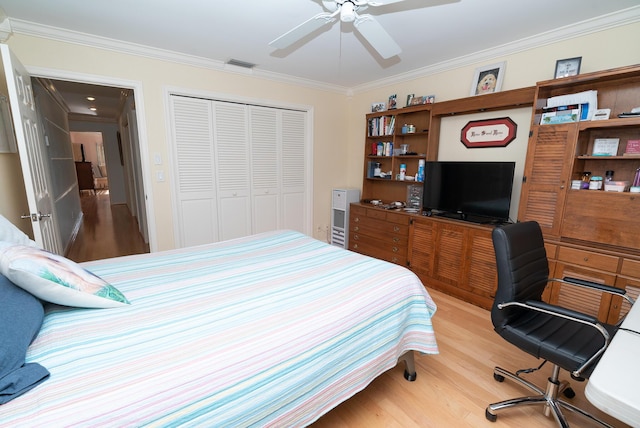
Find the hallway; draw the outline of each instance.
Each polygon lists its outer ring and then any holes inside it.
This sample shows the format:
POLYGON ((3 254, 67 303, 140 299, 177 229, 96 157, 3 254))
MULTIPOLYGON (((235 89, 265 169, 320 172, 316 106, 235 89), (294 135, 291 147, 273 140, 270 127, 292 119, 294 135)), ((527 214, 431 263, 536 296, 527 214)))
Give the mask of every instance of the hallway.
POLYGON ((149 245, 144 243, 143 237, 138 230, 137 220, 131 216, 126 205, 110 205, 108 190, 97 191, 95 195, 88 192, 82 192, 81 199, 81 207, 84 214, 82 223, 75 240, 70 247, 67 258, 77 262, 81 262, 149 252, 149 245))

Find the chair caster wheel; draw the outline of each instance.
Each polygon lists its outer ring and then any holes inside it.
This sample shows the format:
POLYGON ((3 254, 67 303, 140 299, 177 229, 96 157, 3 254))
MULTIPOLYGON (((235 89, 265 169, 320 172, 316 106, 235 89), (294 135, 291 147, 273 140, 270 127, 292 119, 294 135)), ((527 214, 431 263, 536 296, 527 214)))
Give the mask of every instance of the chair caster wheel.
POLYGON ((499 382, 503 382, 505 379, 505 377, 496 373, 494 373, 493 376, 495 380, 499 382))
POLYGON ((490 413, 488 409, 485 410, 485 415, 486 419, 490 421, 491 422, 496 422, 497 418, 497 415, 490 413))
POLYGON ((568 387, 563 390, 563 394, 566 398, 570 399, 574 398, 576 394, 574 390, 572 388, 568 387))
POLYGON ((406 380, 412 382, 416 380, 417 376, 417 372, 411 373, 409 373, 406 369, 404 372, 404 376, 406 380))

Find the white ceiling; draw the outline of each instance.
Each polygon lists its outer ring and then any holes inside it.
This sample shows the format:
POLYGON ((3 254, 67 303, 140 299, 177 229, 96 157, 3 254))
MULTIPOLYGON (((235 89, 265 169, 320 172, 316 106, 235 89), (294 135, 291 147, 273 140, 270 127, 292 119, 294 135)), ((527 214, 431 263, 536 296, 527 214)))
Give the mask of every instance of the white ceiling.
POLYGON ((488 52, 509 52, 573 35, 577 32, 595 31, 620 22, 631 22, 640 20, 640 0, 406 0, 383 6, 367 8, 366 12, 374 16, 403 50, 399 55, 386 60, 382 59, 354 29, 352 23, 337 22, 313 33, 284 51, 269 47, 269 42, 316 14, 326 11, 321 0, 122 0, 97 1, 77 0, 2 0, 1 4, 15 33, 40 34, 51 33, 52 37, 131 49, 157 48, 168 54, 189 55, 193 62, 200 61, 223 67, 228 60, 234 59, 256 64, 254 73, 301 78, 313 83, 345 90, 404 75, 491 59, 488 52))

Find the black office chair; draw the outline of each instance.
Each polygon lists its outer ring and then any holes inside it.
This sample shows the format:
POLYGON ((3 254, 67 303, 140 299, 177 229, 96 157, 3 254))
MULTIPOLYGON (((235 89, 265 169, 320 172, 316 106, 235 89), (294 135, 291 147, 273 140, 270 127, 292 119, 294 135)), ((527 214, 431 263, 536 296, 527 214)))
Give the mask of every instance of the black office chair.
POLYGON ((547 257, 541 230, 537 222, 523 222, 495 228, 492 234, 497 266, 498 286, 491 314, 492 322, 496 332, 506 340, 524 351, 545 361, 538 367, 512 373, 496 366, 493 377, 501 383, 506 378, 513 379, 539 395, 507 400, 489 405, 486 410, 486 419, 496 421, 498 411, 521 405, 543 405, 545 416, 552 414, 560 427, 569 427, 560 408, 580 414, 606 427, 610 426, 575 406, 558 398, 560 391, 568 398, 572 398, 575 394, 568 384, 559 380, 560 368, 568 371, 574 379, 583 380, 590 375, 617 329, 617 325, 602 324, 594 317, 569 309, 545 303, 541 297, 549 280, 593 289, 621 296, 632 302, 625 294, 625 290, 573 278, 550 279, 547 257), (547 362, 551 363, 553 368, 545 389, 540 388, 519 376, 537 370, 547 362))

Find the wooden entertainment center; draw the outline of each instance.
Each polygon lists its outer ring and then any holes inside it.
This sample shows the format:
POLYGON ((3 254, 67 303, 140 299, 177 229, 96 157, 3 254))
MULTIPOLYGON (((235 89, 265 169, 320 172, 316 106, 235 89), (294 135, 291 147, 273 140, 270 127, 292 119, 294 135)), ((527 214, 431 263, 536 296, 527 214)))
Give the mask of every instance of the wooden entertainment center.
MULTIPOLYGON (((405 165, 407 177, 417 173, 419 159, 437 160, 441 117, 533 106, 531 125, 517 221, 535 220, 542 226, 552 277, 569 276, 591 280, 627 289, 630 296, 637 297, 640 291, 640 193, 571 189, 571 183, 588 170, 595 176, 605 176, 605 171, 615 171, 615 180, 632 182, 640 163, 640 156, 624 155, 629 140, 640 140, 640 116, 619 118, 618 115, 640 106, 640 65, 539 82, 533 87, 376 113, 366 114, 362 202, 351 205, 350 216, 349 249, 406 266, 416 273, 427 287, 437 289, 487 309, 491 307, 497 283, 491 233, 493 226, 386 209, 370 204, 369 200, 380 200, 384 203, 407 200, 407 186, 422 184, 395 178, 401 163, 405 165), (610 108, 610 119, 554 124, 540 124, 543 110, 550 97, 574 94, 591 90, 597 91, 598 108, 610 108), (619 138, 618 152, 608 156, 593 156, 594 140, 605 138, 619 138), (376 153, 377 142, 391 142, 396 150, 402 144, 409 144, 410 155, 376 153), (394 132, 372 132, 372 124, 377 124, 382 117, 385 123, 394 120, 394 132), (380 178, 371 174, 376 162, 382 172, 391 172, 391 177, 380 178), (405 124, 413 124, 416 132, 402 133, 405 124)), ((607 295, 555 284, 547 288, 547 298, 550 302, 592 313, 602 321, 613 322, 629 305, 607 295)))

